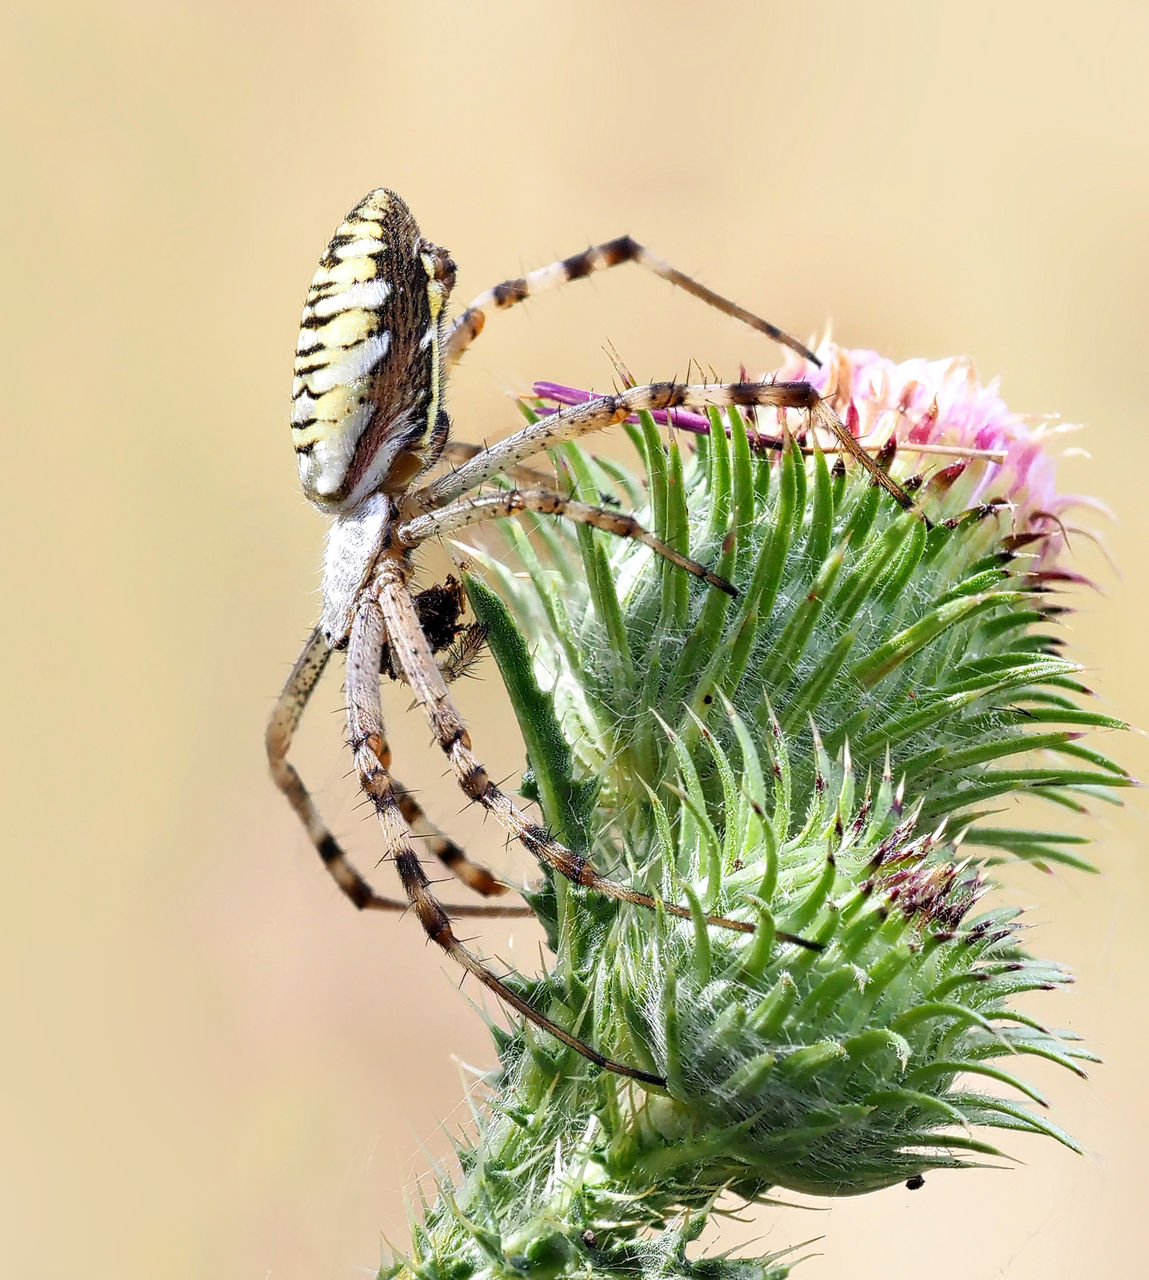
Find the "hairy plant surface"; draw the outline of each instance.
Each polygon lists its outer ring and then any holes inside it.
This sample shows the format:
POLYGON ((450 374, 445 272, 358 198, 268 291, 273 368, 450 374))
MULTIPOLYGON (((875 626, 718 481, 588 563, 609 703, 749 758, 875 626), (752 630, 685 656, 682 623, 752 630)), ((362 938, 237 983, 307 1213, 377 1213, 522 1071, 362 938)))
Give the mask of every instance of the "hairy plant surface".
MULTIPOLYGON (((606 1053, 668 1078, 664 1092, 603 1072, 533 1028, 493 1029, 500 1061, 473 1101, 477 1131, 458 1145, 461 1172, 421 1214, 410 1251, 386 1271, 442 1280, 482 1276, 683 1275, 749 1280, 786 1273, 783 1260, 686 1257, 721 1192, 757 1201, 776 1187, 827 1195, 863 1193, 939 1169, 996 1160, 1000 1130, 1039 1131, 1073 1147, 1022 1074, 1026 1056, 1045 1057, 1079 1073, 1091 1054, 1017 1005, 1022 993, 1058 988, 1070 979, 1060 966, 1028 955, 1015 908, 984 902, 986 865, 1004 857, 1085 866, 1080 833, 1005 826, 1000 810, 1023 793, 1074 811, 1128 783, 1125 773, 1081 739, 1082 732, 1123 726, 1083 706, 1078 669, 1062 655, 1052 588, 1073 577, 1059 566, 1069 500, 1056 494, 1045 441, 957 362, 895 364, 826 347, 824 370, 788 368, 779 376, 811 378, 852 427, 885 448, 881 459, 919 503, 905 512, 855 463, 843 468, 793 421, 681 415, 672 433, 648 415, 628 426, 643 465, 640 478, 568 445, 553 460, 583 501, 621 503, 672 546, 710 565, 740 589, 737 600, 706 587, 635 542, 537 520, 504 526, 511 556, 480 555, 498 592, 472 577, 467 586, 515 706, 530 761, 524 787, 562 838, 616 878, 693 908, 691 921, 608 900, 549 877, 529 896, 554 953, 540 978, 511 980, 538 1008, 606 1053), (753 934, 706 926, 709 912, 754 923, 753 934), (958 460, 915 450, 941 444, 958 449, 958 460)), ((546 385, 550 402, 583 394, 546 385)))

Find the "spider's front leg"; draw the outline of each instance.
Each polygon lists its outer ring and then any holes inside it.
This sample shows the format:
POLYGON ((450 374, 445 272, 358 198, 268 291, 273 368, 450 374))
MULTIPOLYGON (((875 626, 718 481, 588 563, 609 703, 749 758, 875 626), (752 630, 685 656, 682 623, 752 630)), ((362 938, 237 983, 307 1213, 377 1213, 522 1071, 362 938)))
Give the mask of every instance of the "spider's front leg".
POLYGON ((842 448, 870 472, 875 482, 892 494, 902 507, 913 508, 914 501, 863 448, 811 384, 800 382, 697 384, 658 382, 570 405, 525 427, 459 465, 454 471, 436 478, 412 495, 412 504, 419 510, 434 511, 539 453, 626 420, 634 414, 684 408, 740 408, 767 407, 803 411, 840 441, 842 448))
MULTIPOLYGON (((496 975, 455 936, 447 912, 435 896, 416 853, 389 773, 390 753, 385 736, 379 688, 379 670, 385 635, 384 614, 371 589, 360 602, 353 621, 347 655, 346 678, 348 729, 360 786, 375 810, 385 836, 385 856, 392 857, 406 893, 427 936, 488 989, 536 1025, 601 1067, 657 1087, 665 1087, 665 1078, 606 1057, 529 1004, 496 975)), ((405 652, 405 638, 389 627, 386 635, 394 652, 405 652)), ((409 621, 422 638, 412 604, 409 621)), ((427 660, 437 675, 439 671, 427 646, 427 660)))
POLYGON ((629 235, 623 235, 513 279, 506 280, 474 298, 452 326, 444 345, 445 356, 449 367, 456 363, 484 329, 487 316, 491 311, 504 311, 542 292, 627 263, 633 263, 692 295, 708 305, 784 345, 818 366, 820 362, 815 353, 777 326, 711 289, 659 257, 629 235))
POLYGON ((396 531, 396 541, 401 546, 413 548, 431 537, 441 537, 490 520, 506 518, 528 511, 563 518, 640 542, 679 568, 731 596, 739 594, 733 585, 698 562, 682 554, 649 532, 631 515, 585 504, 570 497, 545 490, 512 489, 480 496, 462 498, 457 502, 405 522, 396 531))

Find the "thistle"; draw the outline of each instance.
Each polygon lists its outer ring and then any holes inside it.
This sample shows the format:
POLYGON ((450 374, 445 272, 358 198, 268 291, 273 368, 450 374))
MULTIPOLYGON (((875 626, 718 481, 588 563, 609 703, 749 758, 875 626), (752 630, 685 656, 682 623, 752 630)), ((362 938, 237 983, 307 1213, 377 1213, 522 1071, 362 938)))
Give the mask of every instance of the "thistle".
MULTIPOLYGON (((1064 986, 1067 972, 1026 952, 1017 911, 987 898, 986 866, 1005 857, 1086 867, 1078 833, 1002 825, 1002 804, 1028 793, 1075 812, 1131 781, 1080 735, 1122 724, 1085 707, 1078 669, 1061 655, 1052 588, 1073 576, 1061 566, 1070 500, 1056 493, 1044 432, 1021 421, 960 362, 899 364, 827 346, 822 369, 788 366, 779 376, 810 379, 919 505, 907 512, 794 417, 683 414, 627 424, 642 464, 641 478, 570 445, 555 452, 555 464, 584 502, 622 502, 671 546, 708 564, 740 589, 737 600, 705 588, 636 542, 543 523, 504 526, 510 555, 477 552, 496 591, 474 577, 467 586, 518 715, 530 765, 523 786, 565 841, 625 882, 692 908, 692 921, 611 902, 549 877, 528 895, 554 953, 542 977, 509 979, 535 1006, 603 1051, 668 1078, 663 1092, 605 1073, 529 1026, 493 1030, 500 1063, 474 1097, 476 1133, 458 1145, 461 1173, 415 1223, 412 1249, 385 1272, 428 1277, 684 1274, 747 1280, 786 1274, 784 1259, 686 1258, 721 1192, 759 1201, 775 1187, 827 1195, 863 1193, 932 1171, 999 1160, 994 1131, 1042 1132, 1076 1150, 1021 1071, 1026 1055, 1047 1058, 1079 1074, 1092 1056, 1076 1041, 1015 1008, 1020 993, 1064 986), (708 913, 754 923, 747 934, 707 926, 708 913)), ((544 383, 527 414, 583 395, 544 383)))

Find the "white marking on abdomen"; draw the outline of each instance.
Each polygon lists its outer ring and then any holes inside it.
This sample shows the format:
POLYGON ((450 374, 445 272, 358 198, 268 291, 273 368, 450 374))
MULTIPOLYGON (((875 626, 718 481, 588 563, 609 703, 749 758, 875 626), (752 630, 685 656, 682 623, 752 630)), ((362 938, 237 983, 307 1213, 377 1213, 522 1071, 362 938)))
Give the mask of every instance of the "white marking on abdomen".
POLYGON ((386 354, 389 347, 390 334, 386 332, 372 337, 348 350, 344 357, 301 376, 313 396, 320 395, 338 386, 349 384, 370 373, 386 354))
POLYGON ((390 285, 385 279, 376 279, 353 284, 344 289, 326 297, 320 298, 307 309, 307 313, 316 317, 327 317, 352 308, 361 308, 365 310, 375 310, 382 306, 390 292, 390 285))
POLYGON ((378 239, 369 239, 361 238, 343 243, 336 244, 332 246, 335 256, 342 260, 363 256, 371 256, 388 246, 378 239))
POLYGON ((313 410, 318 401, 304 391, 302 380, 296 379, 297 386, 293 388, 293 394, 299 397, 293 400, 291 416, 291 425, 296 428, 312 424, 313 418, 313 410), (299 394, 302 390, 303 394, 299 394))

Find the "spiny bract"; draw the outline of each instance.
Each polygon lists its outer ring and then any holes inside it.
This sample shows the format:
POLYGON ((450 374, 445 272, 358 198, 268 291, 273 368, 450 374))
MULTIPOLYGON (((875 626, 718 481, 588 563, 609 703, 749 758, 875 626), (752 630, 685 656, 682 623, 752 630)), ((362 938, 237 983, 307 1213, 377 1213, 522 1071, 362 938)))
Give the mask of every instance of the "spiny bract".
POLYGON ((496 1033, 502 1067, 480 1109, 478 1142, 460 1147, 463 1182, 447 1186, 416 1231, 413 1254, 393 1267, 429 1277, 672 1274, 759 1280, 785 1272, 778 1259, 688 1261, 682 1249, 723 1190, 754 1200, 774 1187, 847 1195, 1000 1154, 976 1127, 1066 1135, 1038 1112, 1043 1101, 1014 1070, 1022 1055, 1043 1056, 1080 1073, 1087 1051, 1014 1007, 1019 993, 1064 985, 1066 972, 1023 951, 1014 909, 984 907, 983 863, 1001 856, 1081 864, 1078 834, 991 825, 1001 798, 1029 792, 1075 808, 1130 781, 1116 765, 1077 741, 1083 729, 1121 726, 1081 706, 1077 668, 1059 655, 1044 543, 1060 523, 1016 525, 1016 509, 984 492, 985 466, 977 462, 900 474, 930 519, 900 509, 863 474, 793 445, 756 457, 745 423, 736 412, 712 417, 688 456, 647 416, 629 429, 645 468, 644 480, 568 446, 555 459, 584 501, 617 497, 673 546, 708 563, 741 589, 737 601, 700 586, 634 543, 535 522, 529 534, 508 523, 515 568, 479 551, 500 595, 473 578, 468 586, 518 713, 531 765, 526 787, 564 838, 630 883, 697 906, 694 922, 621 907, 549 880, 531 898, 556 955, 548 973, 519 985, 535 1004, 597 1045, 668 1076, 666 1093, 647 1092, 594 1069, 530 1029, 496 1033), (711 911, 755 922, 753 935, 706 927, 711 911), (819 951, 781 942, 776 929, 819 943, 819 951))

